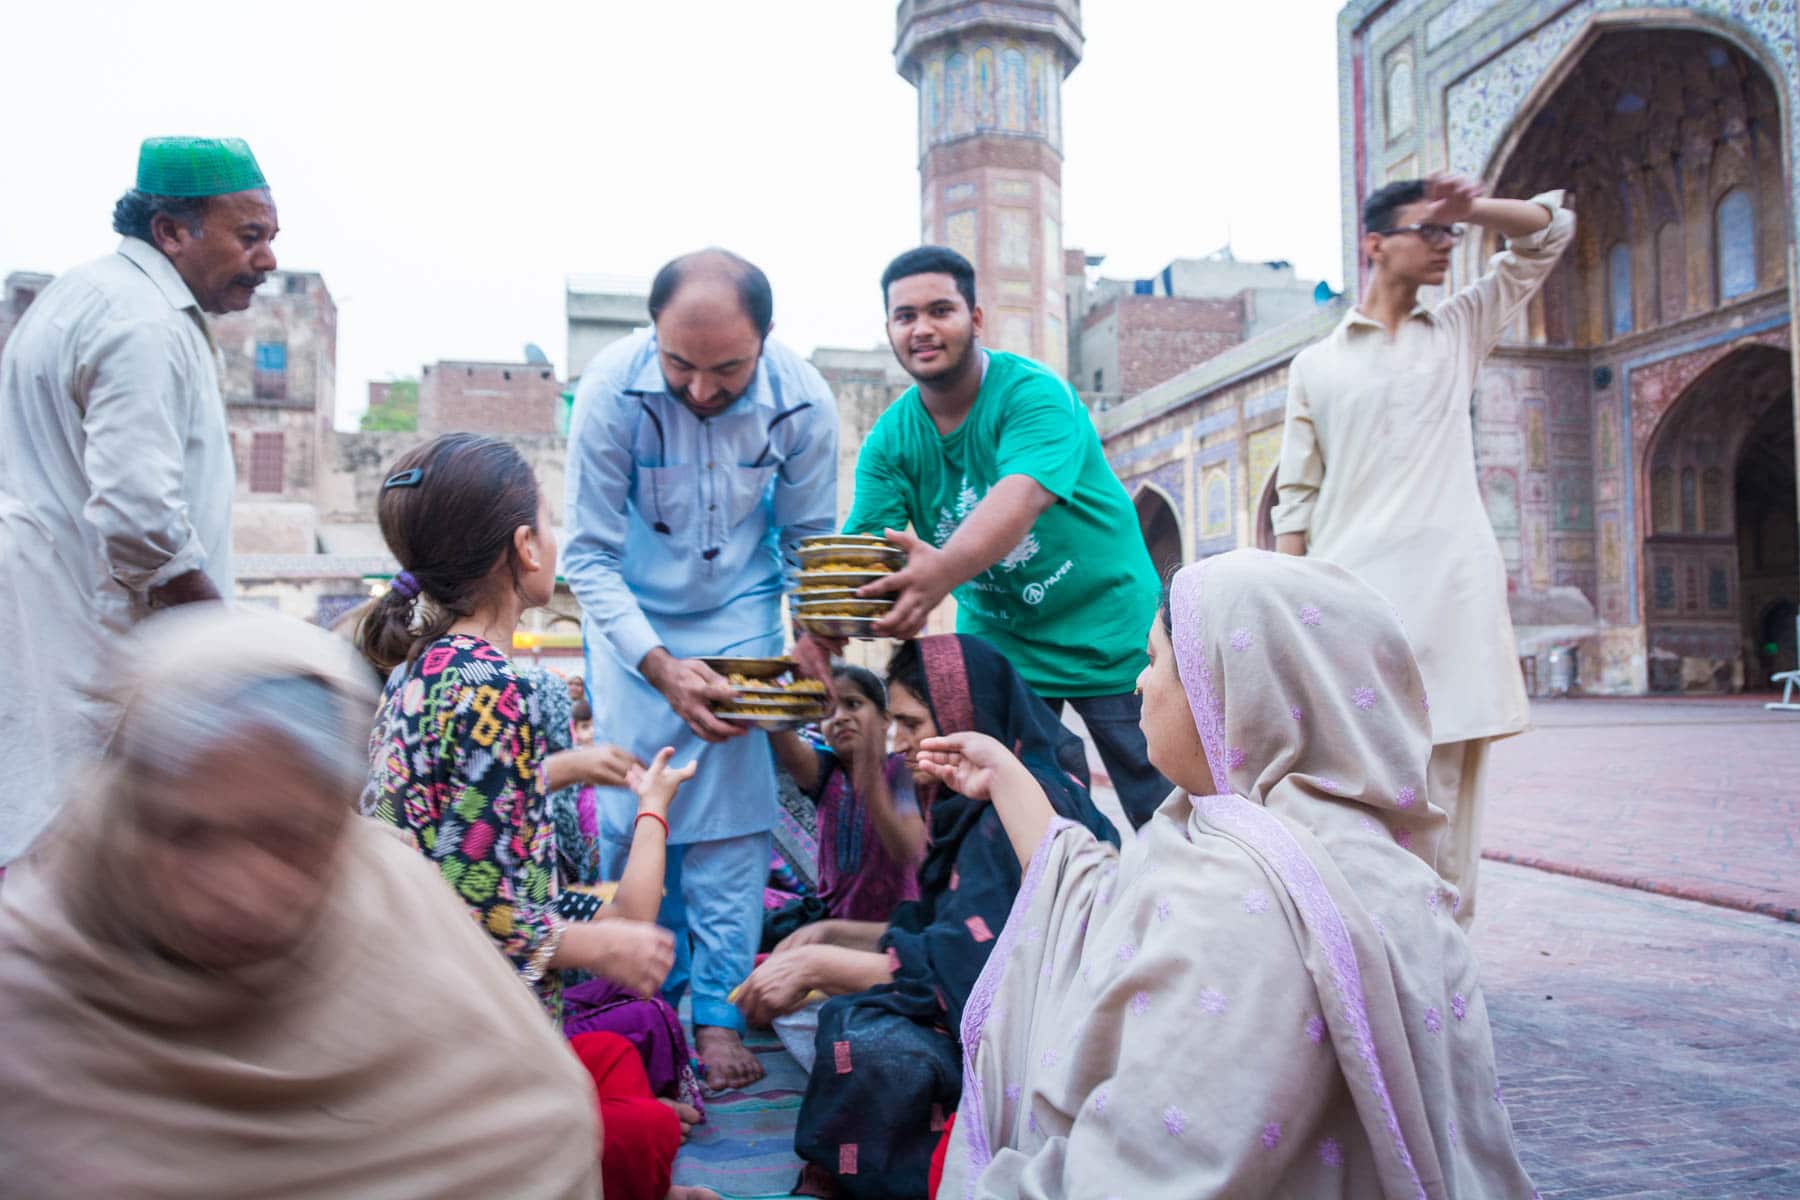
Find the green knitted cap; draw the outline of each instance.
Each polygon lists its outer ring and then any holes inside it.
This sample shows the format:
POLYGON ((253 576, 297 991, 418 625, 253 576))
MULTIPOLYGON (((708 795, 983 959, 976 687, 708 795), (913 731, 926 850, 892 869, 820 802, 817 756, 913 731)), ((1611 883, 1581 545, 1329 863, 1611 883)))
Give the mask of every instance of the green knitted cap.
POLYGON ((141 146, 136 185, 137 190, 150 194, 174 197, 200 197, 213 196, 267 187, 267 183, 246 141, 234 138, 161 137, 146 139, 141 146))

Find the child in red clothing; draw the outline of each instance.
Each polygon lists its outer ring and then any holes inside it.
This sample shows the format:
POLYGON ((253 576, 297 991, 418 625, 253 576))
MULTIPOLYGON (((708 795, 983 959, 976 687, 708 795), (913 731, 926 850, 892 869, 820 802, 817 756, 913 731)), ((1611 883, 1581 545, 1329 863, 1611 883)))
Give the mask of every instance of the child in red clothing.
POLYGON ((569 1042, 593 1079, 597 1093, 602 1137, 602 1168, 604 1195, 610 1200, 720 1200, 715 1192, 701 1187, 672 1186, 672 1163, 697 1114, 683 1103, 653 1098, 641 1057, 627 1039, 611 1032, 575 1035, 569 1042))

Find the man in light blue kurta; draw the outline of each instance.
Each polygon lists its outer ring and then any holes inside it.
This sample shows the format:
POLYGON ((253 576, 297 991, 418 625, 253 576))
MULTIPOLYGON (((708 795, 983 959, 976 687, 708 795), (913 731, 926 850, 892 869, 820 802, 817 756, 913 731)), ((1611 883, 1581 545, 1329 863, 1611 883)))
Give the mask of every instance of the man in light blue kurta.
MULTIPOLYGON (((678 958, 664 992, 673 1001, 691 981, 698 1048, 712 1086, 742 1086, 762 1073, 738 1036, 743 1018, 726 997, 751 971, 761 931, 762 893, 778 802, 767 735, 726 724, 710 713, 706 702, 731 696, 723 680, 697 661, 701 656, 768 656, 782 653, 781 599, 798 540, 836 529, 837 405, 819 373, 794 352, 768 338, 772 301, 763 272, 732 254, 705 251, 676 260, 659 272, 649 297, 653 327, 606 348, 584 371, 576 396, 567 467, 565 576, 583 608, 588 688, 597 733, 649 760, 661 746, 675 746, 677 763, 699 756, 699 771, 671 807, 666 901, 658 921, 677 933, 678 958)), ((602 790, 603 872, 616 880, 632 834, 637 804, 629 791, 602 790)))

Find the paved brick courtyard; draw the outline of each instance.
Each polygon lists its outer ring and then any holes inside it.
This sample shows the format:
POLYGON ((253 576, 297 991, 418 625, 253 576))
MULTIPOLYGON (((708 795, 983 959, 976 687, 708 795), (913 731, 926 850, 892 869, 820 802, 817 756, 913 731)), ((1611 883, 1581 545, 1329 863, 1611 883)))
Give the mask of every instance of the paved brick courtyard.
POLYGON ((1488 856, 1800 920, 1800 870, 1795 869, 1800 807, 1800 713, 1765 712, 1757 698, 1539 701, 1534 707, 1535 730, 1495 745, 1484 844, 1488 856))
POLYGON ((1504 1092, 1524 1160, 1546 1200, 1659 1197, 1752 1198, 1800 1196, 1800 1007, 1800 924, 1500 863, 1487 863, 1474 939, 1482 964, 1504 1092))

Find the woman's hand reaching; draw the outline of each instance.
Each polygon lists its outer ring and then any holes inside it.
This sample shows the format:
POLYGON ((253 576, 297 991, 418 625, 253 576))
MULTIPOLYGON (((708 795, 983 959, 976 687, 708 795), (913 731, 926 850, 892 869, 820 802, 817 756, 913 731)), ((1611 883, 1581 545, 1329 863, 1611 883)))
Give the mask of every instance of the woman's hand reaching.
POLYGON ((972 800, 991 801, 996 774, 1014 769, 1023 770, 1022 764, 1003 746, 993 738, 975 732, 961 732, 927 739, 921 743, 917 762, 922 768, 954 791, 972 800))
POLYGON ((1042 786, 1030 770, 1001 743, 980 733, 962 732, 923 740, 917 760, 920 768, 966 798, 991 803, 1005 828, 1022 867, 1030 862, 1055 813, 1042 786))

